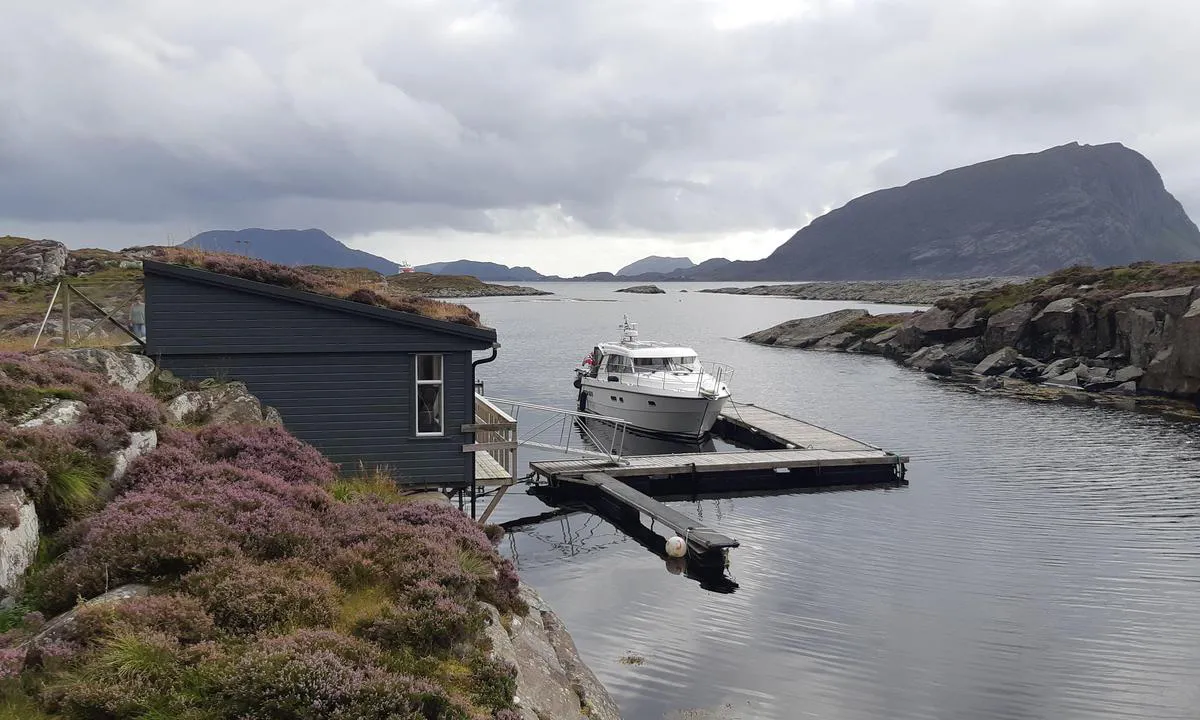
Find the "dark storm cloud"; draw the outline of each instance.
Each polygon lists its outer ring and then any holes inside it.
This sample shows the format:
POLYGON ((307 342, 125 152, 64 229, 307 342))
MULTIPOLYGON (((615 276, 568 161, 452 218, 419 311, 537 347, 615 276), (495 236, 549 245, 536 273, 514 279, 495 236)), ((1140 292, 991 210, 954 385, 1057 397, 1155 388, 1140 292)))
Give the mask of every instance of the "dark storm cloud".
POLYGON ((789 228, 858 194, 969 162, 1071 142, 1122 142, 1147 154, 1162 170, 1170 188, 1194 212, 1200 209, 1200 132, 1191 120, 1200 108, 1200 56, 1194 48, 1200 8, 1188 2, 914 0, 910 2, 609 0, 605 2, 422 0, 333 4, 313 0, 193 3, 133 0, 103 4, 67 0, 56 3, 5 3, 6 42, 0 49, 0 219, 37 226, 154 227, 320 226, 338 234, 448 230, 483 233, 519 229, 524 218, 556 214, 583 232, 676 236, 789 228))

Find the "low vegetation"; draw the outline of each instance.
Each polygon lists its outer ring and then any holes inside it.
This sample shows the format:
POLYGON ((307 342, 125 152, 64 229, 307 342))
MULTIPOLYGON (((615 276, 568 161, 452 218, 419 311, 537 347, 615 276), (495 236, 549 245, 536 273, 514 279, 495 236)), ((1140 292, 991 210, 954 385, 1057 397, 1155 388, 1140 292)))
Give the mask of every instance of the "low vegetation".
POLYGON ((512 564, 500 557, 484 529, 444 502, 402 502, 374 472, 343 477, 317 451, 275 426, 210 426, 193 430, 164 425, 160 403, 148 395, 114 390, 90 375, 45 359, 0 355, 5 421, 0 423, 0 484, 19 485, 45 500, 56 521, 17 606, 0 615, 0 718, 440 718, 450 720, 514 719, 515 668, 491 657, 484 602, 504 613, 526 613, 512 564), (160 447, 132 463, 126 475, 111 487, 102 487, 108 455, 129 430, 158 429, 160 447), (48 399, 77 398, 88 404, 82 421, 75 427, 18 429, 10 421, 48 399), (149 585, 151 594, 107 605, 81 602, 129 582, 149 585), (76 622, 34 642, 49 616, 75 608, 76 622))
POLYGON ((987 317, 1026 302, 1036 301, 1047 302, 1066 297, 1077 298, 1090 305, 1096 307, 1129 293, 1153 291, 1189 285, 1200 284, 1200 262, 1160 263, 1140 262, 1125 266, 1102 268, 1075 266, 1023 283, 1009 285, 968 296, 959 296, 938 301, 936 307, 953 309, 958 313, 972 307, 979 307, 987 317))
POLYGON ((913 313, 893 313, 891 314, 869 315, 854 319, 839 328, 838 333, 850 333, 861 338, 868 338, 898 325, 913 315, 913 313))
POLYGON ((233 254, 208 252, 182 248, 157 247, 139 249, 162 261, 187 266, 281 287, 299 290, 457 323, 473 327, 481 325, 478 313, 464 306, 430 299, 410 294, 388 292, 380 284, 373 287, 364 283, 361 271, 347 271, 317 272, 312 268, 295 268, 233 254))

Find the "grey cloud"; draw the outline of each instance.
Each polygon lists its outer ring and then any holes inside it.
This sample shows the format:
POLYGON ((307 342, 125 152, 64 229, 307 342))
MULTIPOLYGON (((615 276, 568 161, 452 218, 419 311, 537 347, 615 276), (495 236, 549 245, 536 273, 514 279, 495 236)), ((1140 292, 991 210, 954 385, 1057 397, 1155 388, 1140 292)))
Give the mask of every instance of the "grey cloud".
POLYGON ((515 229, 496 220, 498 210, 511 220, 553 209, 587 232, 673 236, 790 228, 861 193, 967 163, 1068 142, 1121 142, 1147 153, 1186 206, 1200 210, 1200 132, 1189 129, 1200 104, 1200 61, 1189 29, 1200 20, 1200 9, 1189 3, 1094 3, 1082 14, 1073 2, 839 2, 779 3, 791 17, 734 29, 715 28, 709 13, 742 7, 736 2, 550 2, 543 0, 400 2, 365 0, 339 8, 320 1, 186 4, 127 0, 98 9, 80 0, 5 9, 8 36, 0 62, 0 219, 31 226, 158 227, 320 226, 339 236, 424 229, 487 233, 515 229))

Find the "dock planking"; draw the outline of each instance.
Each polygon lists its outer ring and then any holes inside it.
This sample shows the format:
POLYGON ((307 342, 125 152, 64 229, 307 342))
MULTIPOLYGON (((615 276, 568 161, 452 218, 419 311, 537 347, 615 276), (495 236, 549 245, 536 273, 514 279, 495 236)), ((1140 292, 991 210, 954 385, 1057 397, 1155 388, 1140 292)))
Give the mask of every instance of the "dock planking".
POLYGON ((751 404, 730 405, 720 416, 713 429, 714 435, 753 449, 741 451, 628 456, 615 462, 607 458, 579 458, 530 462, 531 472, 554 486, 571 486, 597 494, 597 500, 615 506, 619 512, 647 515, 688 539, 689 549, 701 555, 722 554, 739 543, 727 537, 652 498, 629 484, 660 494, 678 479, 697 488, 697 478, 717 479, 707 484, 743 490, 747 484, 774 488, 777 483, 764 481, 762 473, 799 471, 816 476, 834 475, 873 478, 892 476, 903 479, 907 458, 814 424, 751 404))

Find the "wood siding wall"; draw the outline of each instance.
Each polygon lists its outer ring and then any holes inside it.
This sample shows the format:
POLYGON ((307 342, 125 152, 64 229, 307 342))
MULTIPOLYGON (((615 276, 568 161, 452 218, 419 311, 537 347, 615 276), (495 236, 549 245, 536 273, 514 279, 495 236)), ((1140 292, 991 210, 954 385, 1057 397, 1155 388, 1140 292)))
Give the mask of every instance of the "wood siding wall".
POLYGON ((474 416, 474 380, 471 350, 482 349, 479 341, 229 289, 146 273, 148 355, 184 379, 240 380, 265 404, 277 409, 291 433, 315 446, 347 472, 359 466, 386 469, 402 483, 448 487, 470 484, 474 470, 474 455, 462 452, 462 445, 473 442, 473 435, 459 432, 474 416), (444 355, 444 437, 417 437, 415 430, 415 355, 420 351, 444 355))

